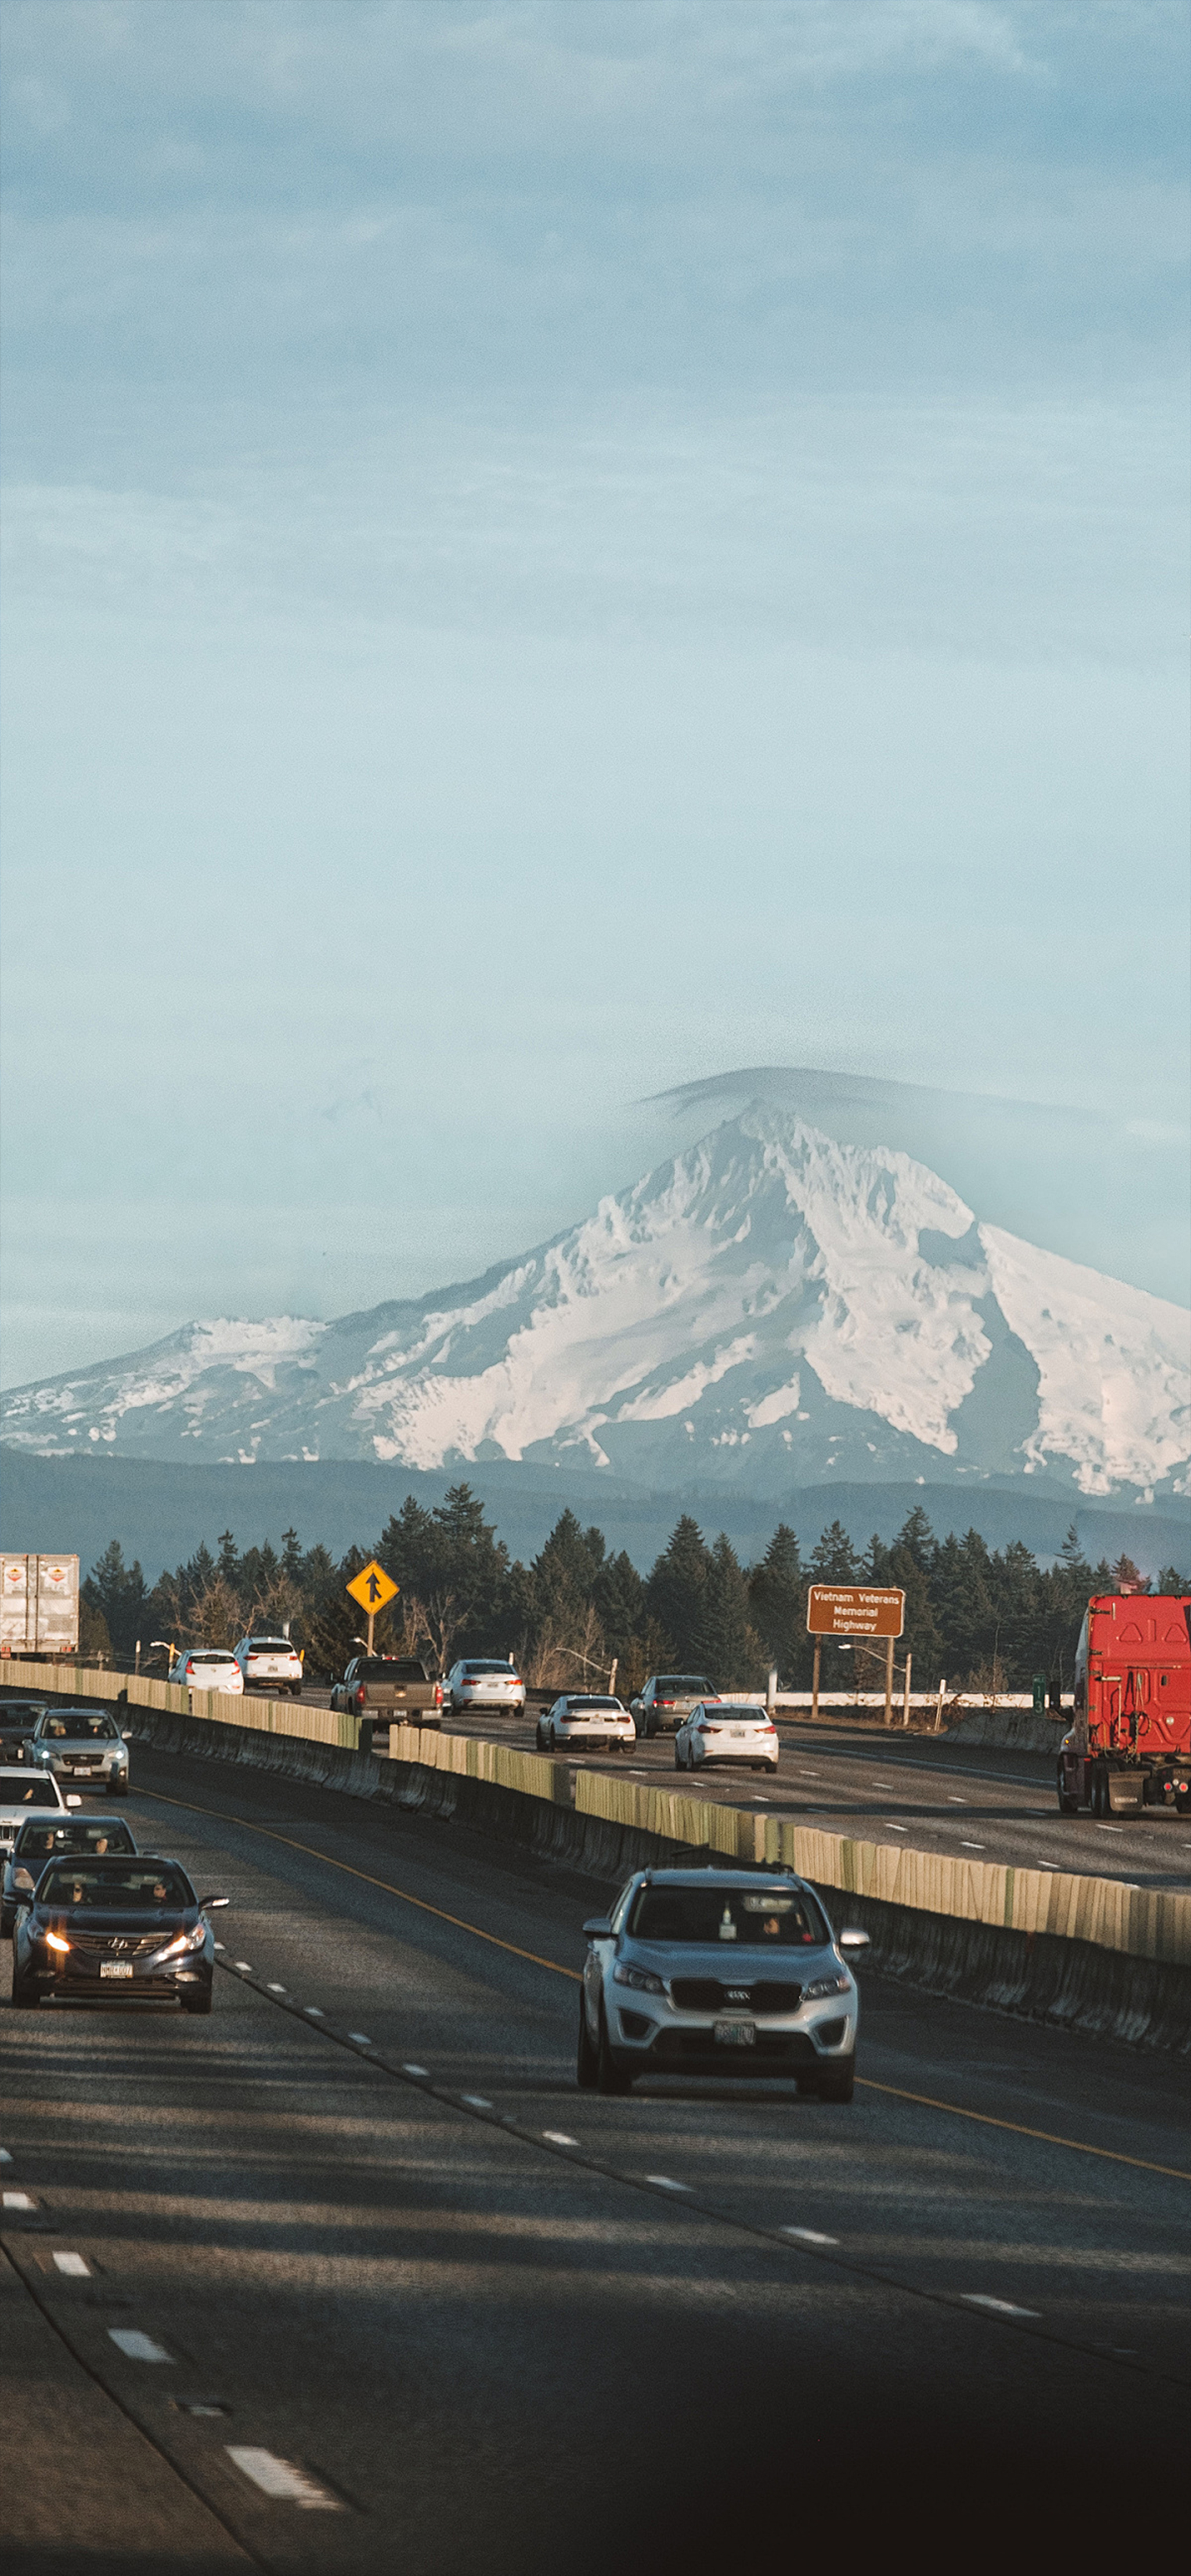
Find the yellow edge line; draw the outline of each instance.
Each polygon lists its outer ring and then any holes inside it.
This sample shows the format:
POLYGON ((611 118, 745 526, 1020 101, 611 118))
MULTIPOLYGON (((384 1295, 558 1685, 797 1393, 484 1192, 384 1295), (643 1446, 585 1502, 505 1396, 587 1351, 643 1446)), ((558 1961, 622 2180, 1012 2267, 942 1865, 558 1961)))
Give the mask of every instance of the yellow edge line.
POLYGON ((394 1896, 402 1901, 511 1954, 578 1982, 582 1982, 581 1973, 566 1968, 490 1933, 393 1885, 292 1838, 247 1819, 202 1807, 195 1802, 178 1800, 161 1793, 141 1789, 139 1794, 223 1821, 229 1821, 305 1854, 394 1896))
MULTIPOLYGON (((233 1822, 346 1873, 509 1953, 576 1982, 582 1982, 581 1974, 511 1943, 415 1896, 299 1841, 250 1820, 212 1810, 156 1792, 142 1790, 138 1793, 223 1821, 233 1822)), ((1191 2172, 1166 2166, 978 2112, 902 2088, 857 2077, 861 2087, 1016 2134, 1175 2179, 1191 2181, 1191 2172)))

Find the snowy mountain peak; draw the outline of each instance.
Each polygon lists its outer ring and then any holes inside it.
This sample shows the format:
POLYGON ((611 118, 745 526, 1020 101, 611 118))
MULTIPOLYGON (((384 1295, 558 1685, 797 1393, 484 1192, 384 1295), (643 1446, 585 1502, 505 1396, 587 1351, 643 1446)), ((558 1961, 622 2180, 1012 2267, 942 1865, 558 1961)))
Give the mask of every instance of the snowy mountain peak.
POLYGON ((7 1441, 55 1453, 88 1445, 204 1463, 271 1458, 370 1458, 421 1469, 501 1459, 602 1468, 658 1491, 728 1482, 760 1497, 822 1481, 1046 1474, 1070 1479, 1082 1495, 1187 1491, 1191 1379, 1186 1312, 981 1224, 944 1180, 903 1153, 844 1146, 778 1109, 753 1108, 619 1194, 556 1240, 468 1285, 325 1324, 296 1320, 196 1323, 141 1355, 8 1395, 0 1430, 7 1441))

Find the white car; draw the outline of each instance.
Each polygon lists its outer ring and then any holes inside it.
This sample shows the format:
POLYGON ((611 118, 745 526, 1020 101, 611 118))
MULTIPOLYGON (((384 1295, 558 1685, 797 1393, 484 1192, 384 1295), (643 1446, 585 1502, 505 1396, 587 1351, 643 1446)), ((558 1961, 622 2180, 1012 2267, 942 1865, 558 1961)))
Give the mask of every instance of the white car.
POLYGON ((233 1652, 240 1670, 244 1688, 272 1696, 290 1695, 297 1699, 301 1694, 303 1675, 302 1659, 289 1638, 257 1635, 243 1638, 233 1652))
POLYGON ((452 1667, 443 1686, 444 1695, 451 1710, 456 1713, 482 1708, 517 1713, 524 1712, 526 1698, 525 1685, 509 1659, 468 1658, 457 1661, 452 1667))
POLYGON ((198 1647, 179 1650, 170 1666, 168 1677, 170 1682, 192 1689, 242 1695, 244 1690, 244 1676, 237 1658, 230 1650, 198 1647))
POLYGON ((567 1694, 559 1697, 537 1722, 537 1742, 539 1749, 552 1753, 569 1744, 587 1747, 601 1746, 607 1749, 627 1749, 636 1743, 636 1726, 631 1713, 618 1698, 591 1694, 567 1694))
POLYGON ((64 1796, 53 1773, 38 1766, 26 1765, 0 1768, 0 1852, 11 1852, 17 1835, 32 1813, 52 1811, 62 1813, 66 1808, 77 1809, 82 1803, 78 1793, 64 1796))
POLYGON ((81 1706, 59 1705, 45 1709, 29 1746, 29 1760, 49 1770, 60 1781, 89 1781, 114 1796, 127 1796, 130 1776, 128 1737, 108 1710, 91 1704, 81 1706))
POLYGON ((692 1770, 716 1764, 737 1763, 761 1770, 778 1771, 779 1747, 776 1726, 764 1707, 709 1698, 697 1704, 683 1720, 675 1736, 675 1768, 692 1770))

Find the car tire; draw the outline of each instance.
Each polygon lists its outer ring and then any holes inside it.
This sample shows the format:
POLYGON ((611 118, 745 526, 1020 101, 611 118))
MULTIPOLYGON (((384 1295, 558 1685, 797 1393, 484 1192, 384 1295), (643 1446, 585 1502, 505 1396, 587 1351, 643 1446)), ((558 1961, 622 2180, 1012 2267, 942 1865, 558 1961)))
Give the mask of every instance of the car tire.
POLYGON ((587 2025, 585 1998, 580 1994, 576 2066, 576 2080, 579 2089, 589 2091, 596 2090, 598 2075, 598 2050, 591 2040, 587 2025))
POLYGON ((1106 1815, 1108 1807, 1107 1782, 1107 1774, 1103 1764, 1097 1764, 1093 1769, 1090 1793, 1090 1807, 1093 1818, 1102 1818, 1106 1815))
POLYGON ((14 1967, 11 1995, 11 2001, 14 2008, 36 2008, 40 1999, 36 1988, 29 1979, 18 1975, 14 1967))
POLYGON ((1066 1791, 1063 1784, 1063 1768, 1059 1767, 1056 1777, 1057 1803, 1061 1815, 1074 1815, 1078 1813, 1079 1803, 1078 1799, 1066 1791))
POLYGON ((683 1769, 683 1761, 677 1740, 676 1739, 674 1747, 674 1766, 677 1771, 683 1769))
POLYGON ((603 2096, 624 2096, 631 2090, 632 2076, 617 2065, 609 2045, 605 2011, 601 2003, 595 2090, 603 2096))
POLYGON ((213 2008, 213 1989, 209 1986, 195 1994, 181 1997, 181 2008, 184 2013, 191 2015, 209 2015, 213 2008))
POLYGON ((846 2104, 853 2100, 855 2084, 855 2062, 853 2058, 844 2065, 840 2065, 830 2072, 819 2075, 814 2088, 820 2100, 831 2103, 846 2104))
POLYGON ((127 1797, 129 1789, 129 1784, 127 1778, 118 1784, 114 1780, 109 1783, 109 1794, 114 1797, 127 1797))

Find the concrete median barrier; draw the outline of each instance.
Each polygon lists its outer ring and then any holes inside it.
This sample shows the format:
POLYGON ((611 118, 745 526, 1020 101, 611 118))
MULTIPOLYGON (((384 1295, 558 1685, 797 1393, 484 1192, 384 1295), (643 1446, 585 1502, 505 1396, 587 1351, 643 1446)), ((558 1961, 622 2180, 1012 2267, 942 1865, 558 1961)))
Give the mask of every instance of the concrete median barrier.
MULTIPOLYGON (((632 1869, 695 1857, 789 1866, 820 1889, 835 1924, 853 1920, 871 1933, 873 1966, 911 1982, 1004 2010, 1166 2049, 1191 2049, 1191 1896, 1072 1873, 1046 1872, 869 1842, 610 1774, 582 1769, 480 1738, 409 1727, 390 1729, 387 1757, 359 1753, 357 1719, 303 1706, 190 1692, 142 1680, 128 1687, 126 1719, 136 1737, 164 1751, 229 1761, 460 1822, 614 1884, 632 1869)), ((60 1666, 41 1667, 36 1683, 26 1665, 21 1688, 60 1696, 113 1698, 112 1675, 65 1676, 60 1666)))

